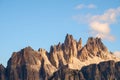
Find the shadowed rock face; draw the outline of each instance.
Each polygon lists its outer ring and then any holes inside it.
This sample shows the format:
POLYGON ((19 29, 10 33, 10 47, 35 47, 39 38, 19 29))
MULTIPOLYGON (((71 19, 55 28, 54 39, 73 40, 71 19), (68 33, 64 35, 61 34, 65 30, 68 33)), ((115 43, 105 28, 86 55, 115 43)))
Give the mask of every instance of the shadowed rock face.
POLYGON ((68 66, 63 66, 65 67, 60 68, 58 71, 53 74, 53 76, 52 76, 47 80, 85 80, 85 79, 81 71, 69 69, 68 66))
POLYGON ((65 38, 65 39, 64 43, 58 43, 57 45, 51 46, 50 51, 51 52, 48 52, 44 49, 41 48, 37 51, 36 51, 30 47, 27 47, 17 52, 14 52, 9 60, 6 68, 3 67, 5 66, 0 65, 0 80, 49 80, 47 79, 52 80, 120 80, 120 59, 116 57, 112 54, 108 50, 102 42, 100 38, 96 38, 90 37, 87 42, 83 47, 82 44, 82 40, 80 37, 79 41, 76 41, 73 37, 72 35, 67 34, 65 38))
POLYGON ((115 63, 114 61, 108 61, 106 62, 102 62, 99 64, 92 64, 84 67, 80 70, 79 71, 77 70, 73 70, 66 68, 62 68, 53 74, 53 76, 48 79, 51 80, 120 80, 120 62, 115 63))
POLYGON ((96 64, 92 64, 88 66, 82 68, 81 70, 86 80, 119 80, 120 78, 120 73, 119 75, 120 71, 117 70, 120 69, 120 63, 119 65, 120 62, 115 63, 114 61, 105 61, 107 62, 102 62, 97 65, 96 64), (117 64, 117 68, 116 66, 117 64))
POLYGON ((5 72, 5 68, 1 63, 0 65, 0 80, 6 80, 5 72))

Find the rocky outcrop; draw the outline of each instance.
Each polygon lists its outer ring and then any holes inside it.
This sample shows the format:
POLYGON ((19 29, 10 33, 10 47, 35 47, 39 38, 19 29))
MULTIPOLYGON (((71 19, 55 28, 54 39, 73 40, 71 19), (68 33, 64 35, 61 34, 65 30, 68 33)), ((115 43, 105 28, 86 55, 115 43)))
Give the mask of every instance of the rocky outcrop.
POLYGON ((6 80, 5 72, 5 68, 1 63, 0 65, 0 80, 6 80))
POLYGON ((100 38, 95 38, 92 37, 88 38, 87 44, 84 46, 82 48, 78 53, 78 59, 83 62, 87 64, 88 66, 88 64, 92 64, 96 63, 97 64, 102 61, 106 61, 110 60, 119 61, 120 59, 116 57, 112 54, 111 55, 111 51, 110 53, 107 48, 102 42, 100 38))
POLYGON ((33 49, 29 46, 17 52, 14 52, 9 60, 6 68, 4 68, 1 64, 0 67, 0 80, 49 80, 47 79, 54 80, 119 80, 120 78, 120 59, 116 57, 110 52, 109 52, 107 48, 102 42, 100 38, 96 38, 90 37, 87 42, 83 47, 82 44, 82 40, 80 37, 79 41, 75 40, 72 35, 67 34, 65 38, 65 39, 64 43, 59 43, 56 45, 52 46, 51 45, 50 52, 48 52, 44 49, 41 48, 37 51, 33 49))
POLYGON ((39 68, 40 70, 39 69, 40 73, 40 79, 45 80, 47 80, 49 76, 50 77, 56 70, 56 68, 52 65, 48 59, 48 52, 47 51, 43 49, 39 49, 38 51, 42 58, 41 61, 41 68, 39 68))
POLYGON ((30 47, 27 47, 18 52, 14 52, 11 58, 9 59, 7 69, 7 76, 8 80, 39 80, 39 72, 41 65, 41 61, 40 63, 41 58, 42 57, 37 55, 39 54, 30 47))
POLYGON ((79 52, 81 50, 82 46, 82 40, 81 37, 77 43, 77 52, 79 52))
POLYGON ((67 64, 67 63, 64 57, 64 53, 62 49, 62 45, 60 43, 57 45, 51 46, 50 51, 49 55, 50 53, 49 59, 52 64, 53 65, 57 68, 61 67, 62 66, 67 64))
POLYGON ((51 80, 120 80, 120 62, 115 63, 114 61, 105 61, 107 62, 102 62, 99 64, 92 64, 84 67, 80 70, 79 71, 77 70, 73 70, 66 68, 62 68, 53 74, 53 76, 48 79, 51 80))
POLYGON ((102 42, 100 38, 96 38, 90 37, 87 42, 87 43, 81 50, 80 52, 79 50, 78 57, 79 59, 83 61, 87 60, 90 56, 91 58, 95 56, 97 56, 103 59, 105 59, 106 58, 108 53, 109 53, 107 49, 103 43, 102 42))
POLYGON ((102 62, 97 65, 98 64, 92 64, 88 66, 82 68, 81 70, 86 80, 119 80, 120 78, 120 74, 118 73, 120 73, 118 69, 120 69, 120 63, 119 65, 120 62, 115 63, 114 61, 105 61, 107 62, 102 62))
POLYGON ((43 49, 39 49, 39 51, 34 51, 31 47, 27 47, 18 52, 14 52, 11 58, 9 59, 7 69, 7 76, 8 80, 37 80, 44 79, 44 80, 55 72, 56 68, 52 65, 51 64, 48 59, 47 55, 47 51, 46 51, 43 49))
POLYGON ((47 80, 85 80, 85 79, 81 71, 69 69, 66 65, 65 67, 63 67, 53 74, 53 76, 52 76, 47 80))
POLYGON ((60 44, 60 43, 57 45, 51 46, 49 60, 50 58, 51 63, 57 68, 59 68, 67 64, 70 64, 68 65, 72 68, 77 68, 78 69, 80 65, 79 64, 80 62, 77 57, 78 52, 81 50, 82 46, 82 41, 81 37, 77 43, 76 39, 75 41, 72 35, 67 34, 65 40, 63 44, 60 44), (76 61, 78 65, 74 66, 76 63, 76 61))
POLYGON ((63 50, 65 55, 65 59, 66 59, 68 63, 70 61, 68 60, 72 57, 76 57, 77 55, 77 42, 78 41, 74 40, 72 35, 68 35, 67 33, 63 46, 63 50))
POLYGON ((116 79, 120 80, 120 62, 117 62, 115 65, 116 70, 115 71, 116 79))

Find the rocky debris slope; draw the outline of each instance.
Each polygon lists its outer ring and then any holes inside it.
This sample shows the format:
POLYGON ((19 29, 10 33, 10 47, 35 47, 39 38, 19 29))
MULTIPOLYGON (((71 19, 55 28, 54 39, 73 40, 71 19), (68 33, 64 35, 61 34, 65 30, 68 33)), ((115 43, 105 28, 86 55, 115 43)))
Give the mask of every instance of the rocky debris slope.
MULTIPOLYGON (((65 80, 71 80, 74 78, 75 78, 74 80, 88 80, 87 78, 90 78, 89 74, 90 75, 93 73, 97 76, 99 75, 100 79, 105 80, 107 80, 107 78, 103 79, 102 77, 102 73, 103 74, 110 76, 109 74, 100 68, 100 65, 104 66, 100 62, 108 61, 105 65, 106 65, 105 68, 105 70, 108 64, 109 66, 109 61, 113 59, 115 66, 114 68, 114 65, 111 69, 107 69, 110 70, 115 68, 115 73, 115 75, 113 72, 113 78, 109 78, 112 79, 115 77, 115 78, 119 79, 119 63, 120 59, 111 54, 102 42, 100 38, 96 38, 90 37, 87 42, 83 47, 82 44, 82 40, 80 37, 79 41, 76 41, 73 37, 72 35, 67 34, 65 38, 65 39, 64 43, 58 43, 57 45, 51 46, 50 51, 51 52, 47 52, 45 49, 41 49, 41 48, 37 51, 33 50, 31 47, 27 47, 17 52, 14 52, 9 60, 6 68, 4 68, 1 64, 0 67, 0 80, 48 80, 48 78, 52 79, 53 80, 65 80), (91 67, 91 64, 95 64, 94 65, 91 67), (85 75, 88 74, 88 76, 87 77, 85 75), (94 71, 98 70, 95 73, 94 71), (118 70, 118 73, 116 73, 117 72, 116 70, 118 70), (86 66, 85 68, 83 67, 86 66), (95 66, 93 66, 96 65, 96 67, 95 66), (96 68, 94 69, 94 67, 96 68)), ((97 80, 92 78, 91 78, 91 80, 97 80)))

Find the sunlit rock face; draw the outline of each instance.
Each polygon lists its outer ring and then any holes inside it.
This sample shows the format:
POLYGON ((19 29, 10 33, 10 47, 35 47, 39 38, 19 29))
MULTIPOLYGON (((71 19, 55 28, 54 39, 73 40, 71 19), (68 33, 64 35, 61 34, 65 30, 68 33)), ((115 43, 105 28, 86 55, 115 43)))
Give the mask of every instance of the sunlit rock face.
POLYGON ((62 45, 60 43, 57 45, 51 46, 50 51, 49 55, 50 53, 49 58, 49 59, 52 64, 53 65, 57 68, 58 68, 62 66, 67 64, 67 63, 64 57, 64 53, 62 49, 62 45))
POLYGON ((88 59, 88 58, 92 58, 96 56, 97 57, 101 58, 102 59, 107 59, 107 54, 109 53, 107 49, 101 41, 101 39, 99 38, 95 38, 91 37, 89 38, 88 39, 87 44, 84 46, 78 54, 78 58, 82 61, 84 61, 88 59))
POLYGON ((52 65, 51 64, 48 59, 47 54, 48 54, 46 50, 42 49, 39 49, 39 51, 34 51, 31 47, 27 47, 18 52, 14 52, 11 58, 9 59, 7 69, 7 76, 9 80, 35 80, 46 79, 44 78, 48 77, 53 74, 54 71, 55 73, 56 68, 52 65))
POLYGON ((78 43, 76 40, 74 40, 72 35, 68 35, 67 33, 65 40, 63 44, 60 44, 60 43, 57 45, 51 46, 49 60, 50 58, 51 63, 57 68, 59 68, 65 65, 71 63, 69 64, 73 63, 73 59, 76 58, 77 60, 77 56, 78 50, 80 50, 82 46, 81 39, 78 43))
POLYGON ((87 43, 84 45, 82 45, 82 41, 81 37, 78 41, 74 39, 72 35, 67 34, 65 38, 64 43, 60 43, 60 42, 56 45, 51 46, 49 52, 44 49, 40 48, 37 51, 33 49, 29 46, 25 48, 24 48, 17 52, 13 52, 13 53, 9 60, 6 68, 4 66, 0 65, 0 80, 49 80, 47 79, 52 80, 120 80, 120 59, 111 54, 105 45, 103 44, 101 39, 99 38, 94 38, 92 37, 88 38, 87 43))
POLYGON ((65 56, 65 58, 68 62, 69 60, 69 58, 73 57, 77 57, 77 41, 73 39, 73 36, 72 35, 68 35, 67 33, 63 46, 65 48, 63 48, 65 56))
POLYGON ((50 62, 48 59, 48 52, 45 50, 40 48, 38 51, 38 52, 41 56, 42 58, 41 63, 41 67, 39 68, 40 70, 39 69, 40 73, 40 79, 47 80, 48 78, 49 77, 57 70, 50 62))
POLYGON ((38 52, 34 51, 31 47, 27 47, 18 52, 14 52, 11 58, 9 59, 7 67, 7 76, 9 80, 39 80, 39 72, 41 65, 41 56, 38 55, 38 52))

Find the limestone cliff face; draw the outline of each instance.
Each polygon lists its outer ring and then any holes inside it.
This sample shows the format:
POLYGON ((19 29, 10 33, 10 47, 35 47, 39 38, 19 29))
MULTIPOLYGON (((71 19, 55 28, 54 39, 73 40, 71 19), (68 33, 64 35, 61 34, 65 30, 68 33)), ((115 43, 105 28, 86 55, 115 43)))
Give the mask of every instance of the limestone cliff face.
POLYGON ((80 39, 77 43, 76 39, 75 41, 72 35, 68 35, 67 33, 65 40, 63 44, 60 44, 60 43, 57 45, 51 46, 49 60, 50 58, 51 63, 57 68, 59 68, 67 64, 71 64, 75 63, 75 59, 78 63, 79 62, 77 57, 78 51, 80 51, 82 47, 82 41, 80 37, 80 39))
POLYGON ((38 52, 42 58, 41 61, 41 67, 39 68, 40 70, 39 69, 40 75, 40 79, 47 80, 48 78, 49 77, 57 70, 50 62, 48 59, 48 52, 45 50, 40 48, 38 51, 38 52))
POLYGON ((119 61, 119 58, 117 58, 112 54, 108 51, 107 47, 103 44, 100 38, 95 38, 92 37, 88 38, 88 40, 85 46, 81 47, 83 48, 78 52, 78 59, 81 61, 86 63, 87 64, 98 63, 102 61, 106 61, 111 60, 119 61))
POLYGON ((108 51, 106 47, 102 42, 100 38, 91 38, 93 37, 89 38, 86 45, 85 46, 88 52, 89 52, 94 56, 98 56, 102 58, 105 58, 101 56, 105 54, 106 56, 108 52, 108 51), (104 54, 102 54, 103 51, 104 54))
POLYGON ((14 52, 9 60, 6 68, 3 67, 5 66, 0 65, 0 80, 49 80, 47 79, 54 80, 120 80, 120 59, 116 57, 108 51, 107 47, 103 44, 101 39, 99 38, 94 38, 92 37, 88 38, 87 43, 84 45, 82 45, 82 40, 80 37, 79 41, 75 40, 72 35, 67 34, 65 38, 65 39, 64 43, 58 43, 57 45, 51 46, 50 51, 51 52, 48 52, 44 49, 41 48, 37 51, 28 46, 29 47, 24 48, 21 50, 17 52, 14 52))
POLYGON ((27 47, 18 52, 14 52, 11 58, 9 59, 7 69, 7 76, 8 80, 38 80, 42 79, 45 80, 45 78, 46 78, 53 74, 54 71, 55 73, 56 68, 52 65, 51 64, 48 59, 47 54, 47 52, 43 49, 39 49, 39 51, 34 51, 31 47, 27 47))
POLYGON ((7 76, 8 80, 39 80, 39 71, 41 66, 41 62, 40 61, 41 57, 39 57, 37 52, 35 51, 30 47, 27 47, 18 52, 14 52, 11 58, 9 59, 7 67, 7 76))
POLYGON ((60 43, 57 45, 51 46, 50 52, 49 55, 50 53, 49 59, 52 64, 57 68, 59 68, 59 67, 67 64, 67 62, 64 57, 64 53, 62 49, 62 45, 60 43))
POLYGON ((65 55, 65 59, 69 61, 69 58, 72 57, 76 57, 77 55, 77 41, 73 39, 73 36, 72 35, 68 35, 67 33, 63 46, 63 50, 65 55))
POLYGON ((97 56, 104 59, 106 56, 104 55, 107 55, 109 53, 107 49, 103 43, 102 43, 100 38, 96 38, 90 37, 87 42, 87 43, 81 50, 78 54, 78 56, 80 60, 85 60, 89 58, 87 57, 91 57, 91 58, 95 56, 97 56))

